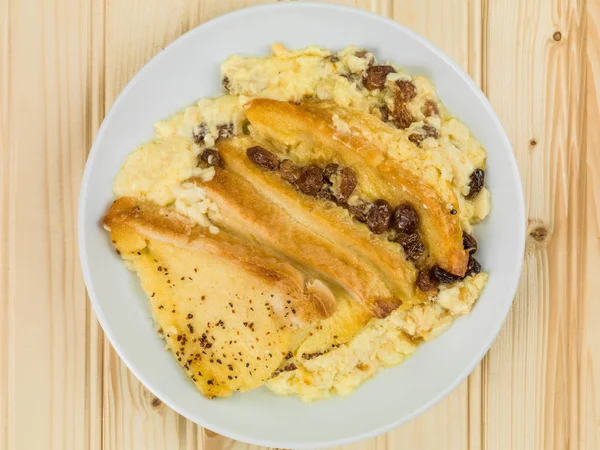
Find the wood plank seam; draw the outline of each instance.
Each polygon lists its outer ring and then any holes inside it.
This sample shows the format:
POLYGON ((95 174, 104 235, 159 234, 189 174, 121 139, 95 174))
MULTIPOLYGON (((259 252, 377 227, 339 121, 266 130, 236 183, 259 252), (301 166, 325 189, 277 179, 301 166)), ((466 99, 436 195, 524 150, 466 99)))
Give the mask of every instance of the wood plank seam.
POLYGON ((587 95, 584 122, 584 132, 586 152, 587 192, 587 249, 585 291, 588 309, 585 314, 587 327, 586 340, 587 346, 584 356, 585 363, 582 371, 586 377, 584 385, 587 395, 584 406, 585 422, 582 426, 584 434, 581 438, 588 444, 585 448, 591 450, 600 448, 600 398, 595 387, 600 380, 600 372, 597 367, 594 372, 594 355, 598 356, 600 349, 600 342, 597 323, 600 318, 600 303, 597 298, 600 287, 600 281, 598 277, 598 269, 600 265, 600 140, 597 127, 600 120, 600 3, 588 1, 586 11, 586 85, 587 95))
MULTIPOLYGON (((487 67, 489 51, 489 13, 490 9, 489 0, 481 0, 480 17, 481 24, 480 27, 481 32, 480 41, 480 65, 479 69, 480 83, 480 88, 487 98, 488 93, 487 76, 487 67)), ((479 414, 479 450, 487 450, 486 440, 487 432, 486 422, 487 416, 487 396, 486 396, 488 368, 488 354, 486 354, 480 364, 479 370, 481 375, 480 382, 480 410, 475 414, 479 414)))
MULTIPOLYGON (((574 448, 587 447, 584 413, 582 406, 586 404, 587 390, 585 363, 587 351, 585 331, 589 325, 588 321, 586 295, 587 250, 590 246, 588 239, 588 226, 587 193, 589 188, 587 167, 586 163, 588 159, 587 134, 587 70, 587 60, 586 56, 588 41, 587 24, 587 0, 582 0, 573 19, 574 25, 579 32, 575 36, 572 45, 579 53, 581 64, 579 79, 574 82, 578 87, 579 98, 575 99, 573 110, 577 111, 577 117, 570 116, 578 125, 575 131, 578 139, 569 139, 575 148, 578 142, 582 143, 580 152, 576 161, 579 176, 571 177, 571 181, 574 185, 572 192, 573 199, 576 204, 575 212, 580 210, 583 214, 571 214, 572 224, 570 230, 570 239, 574 240, 573 246, 576 250, 574 257, 577 262, 569 265, 573 273, 569 275, 569 280, 577 280, 572 286, 571 299, 584 299, 570 303, 576 317, 572 321, 577 335, 576 348, 572 352, 576 359, 571 366, 571 375, 574 381, 571 403, 571 409, 575 411, 571 418, 569 435, 575 437, 576 443, 574 448)), ((573 345, 573 338, 569 341, 573 345)))
POLYGON ((395 0, 371 0, 371 4, 369 9, 370 11, 381 15, 385 17, 393 20, 394 14, 394 8, 395 0))
MULTIPOLYGON (((10 133, 11 123, 9 112, 11 107, 12 93, 11 87, 12 83, 11 70, 6 71, 8 90, 6 103, 7 125, 6 170, 8 183, 5 206, 7 243, 5 253, 7 273, 6 292, 6 321, 5 325, 6 347, 6 406, 8 411, 6 425, 7 429, 6 438, 6 448, 11 449, 14 445, 14 435, 11 431, 14 420, 10 412, 13 408, 14 402, 12 385, 14 378, 13 352, 10 343, 13 337, 13 329, 11 324, 14 323, 14 312, 11 300, 14 296, 15 283, 14 271, 10 271, 14 260, 14 225, 10 218, 14 216, 13 193, 11 189, 14 185, 14 155, 11 149, 12 134, 10 133)), ((7 40, 7 63, 11 58, 11 47, 12 42, 10 38, 12 30, 9 24, 6 28, 8 33, 7 40)), ((9 1, 7 11, 10 25, 12 15, 9 1)))
MULTIPOLYGON (((9 297, 10 293, 9 282, 10 277, 9 272, 10 261, 9 250, 9 215, 10 163, 10 152, 9 148, 10 136, 9 118, 10 96, 10 71, 6 69, 0 72, 0 329, 0 450, 9 450, 9 444, 9 362, 8 326, 9 316, 9 297)), ((3 0, 0 5, 0 67, 9 68, 10 50, 10 5, 8 0, 3 0)))
POLYGON ((11 300, 14 296, 15 283, 14 274, 9 268, 13 266, 14 256, 14 224, 11 219, 14 215, 14 193, 11 189, 14 185, 14 155, 11 149, 11 141, 13 137, 11 131, 11 120, 9 112, 12 105, 12 80, 9 62, 11 58, 12 42, 10 38, 12 33, 11 20, 12 14, 9 0, 6 2, 6 25, 5 56, 7 69, 4 73, 6 78, 5 83, 7 90, 5 100, 6 104, 4 109, 6 117, 2 124, 6 126, 4 133, 5 137, 5 147, 3 151, 3 165, 7 183, 3 185, 5 195, 3 199, 4 210, 3 215, 5 219, 3 236, 6 235, 6 243, 2 253, 5 266, 5 291, 3 297, 4 337, 4 353, 6 360, 4 368, 5 381, 4 400, 6 407, 6 419, 5 449, 13 449, 15 436, 11 432, 14 419, 10 412, 13 408, 14 401, 12 388, 14 377, 13 352, 10 343, 13 337, 14 312, 11 300))
MULTIPOLYGON (((468 72, 485 94, 483 83, 483 76, 485 72, 485 48, 487 28, 486 14, 488 9, 487 0, 469 0, 467 10, 467 22, 468 72)), ((467 380, 468 387, 467 392, 468 401, 467 416, 467 449, 472 450, 480 450, 484 448, 484 440, 483 405, 485 382, 484 378, 485 356, 482 361, 469 376, 467 380)))
MULTIPOLYGON (((87 146, 84 150, 86 158, 94 139, 99 126, 105 115, 106 108, 105 101, 105 82, 106 76, 105 53, 106 45, 105 18, 106 0, 91 0, 89 10, 89 49, 91 56, 88 60, 86 84, 88 88, 86 94, 86 118, 84 136, 84 141, 87 146)), ((86 307, 86 334, 85 339, 87 351, 86 356, 85 376, 86 384, 86 435, 88 450, 100 450, 104 448, 104 439, 102 413, 102 407, 104 395, 103 368, 104 355, 103 348, 104 335, 92 309, 91 303, 86 291, 85 297, 86 307), (99 410, 99 414, 94 413, 99 410)))

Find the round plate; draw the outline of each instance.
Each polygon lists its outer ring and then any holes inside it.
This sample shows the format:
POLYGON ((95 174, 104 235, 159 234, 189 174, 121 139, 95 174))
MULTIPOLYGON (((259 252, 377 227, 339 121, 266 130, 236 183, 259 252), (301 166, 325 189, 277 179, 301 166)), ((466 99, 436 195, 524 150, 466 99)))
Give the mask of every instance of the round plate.
POLYGON ((325 4, 282 3, 243 9, 208 22, 183 35, 155 57, 136 75, 122 92, 102 124, 87 161, 80 194, 78 225, 80 254, 84 277, 92 304, 106 335, 122 359, 147 388, 171 408, 194 422, 228 437, 260 445, 301 449, 344 444, 383 433, 419 415, 451 392, 472 370, 485 354, 505 319, 517 287, 524 248, 525 225, 524 206, 518 171, 509 141, 497 117, 484 95, 464 71, 446 55, 423 38, 392 21, 361 10, 325 4), (338 397, 307 404, 294 397, 278 397, 265 388, 223 399, 207 400, 195 389, 155 331, 148 302, 135 275, 127 270, 113 249, 107 232, 103 230, 100 221, 113 199, 112 182, 126 156, 137 146, 153 136, 153 124, 202 98, 220 94, 220 63, 231 54, 267 55, 273 42, 280 42, 291 48, 301 48, 312 44, 338 50, 352 44, 373 51, 380 61, 392 60, 411 72, 424 74, 432 80, 447 107, 467 124, 488 152, 487 182, 492 194, 492 213, 476 231, 480 246, 479 255, 483 268, 490 273, 488 285, 470 315, 459 319, 442 336, 422 346, 404 363, 394 368, 383 370, 348 397, 338 397))

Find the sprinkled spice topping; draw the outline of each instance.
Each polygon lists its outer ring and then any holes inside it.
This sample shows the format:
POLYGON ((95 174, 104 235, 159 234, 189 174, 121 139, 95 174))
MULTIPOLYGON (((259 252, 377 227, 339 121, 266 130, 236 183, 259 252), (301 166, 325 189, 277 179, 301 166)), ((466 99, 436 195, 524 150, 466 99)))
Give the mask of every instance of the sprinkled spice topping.
POLYGON ((320 356, 324 354, 321 352, 315 352, 313 353, 304 353, 302 354, 302 358, 306 360, 310 360, 320 356))
POLYGON ((281 368, 276 370, 271 377, 272 378, 274 378, 281 374, 281 373, 296 370, 297 368, 297 366, 293 363, 291 363, 281 368))

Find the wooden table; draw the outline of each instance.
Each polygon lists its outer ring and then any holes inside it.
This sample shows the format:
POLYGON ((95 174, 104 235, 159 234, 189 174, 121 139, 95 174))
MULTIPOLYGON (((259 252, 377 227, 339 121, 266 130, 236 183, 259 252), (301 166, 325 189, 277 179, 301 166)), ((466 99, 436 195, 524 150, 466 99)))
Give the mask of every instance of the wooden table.
MULTIPOLYGON (((154 55, 182 33, 211 18, 260 1, 242 0, 0 0, 0 450, 197 449, 209 450, 257 448, 213 434, 180 417, 145 390, 123 365, 103 336, 86 296, 77 255, 76 222, 78 190, 87 154, 102 119, 127 81, 154 55)), ((472 375, 446 399, 418 419, 376 439, 343 448, 356 450, 429 449, 499 450, 514 449, 597 449, 600 442, 600 0, 349 0, 338 2, 372 10, 409 26, 439 45, 470 73, 492 102, 511 139, 523 179, 529 224, 524 271, 512 311, 492 349, 472 375)))

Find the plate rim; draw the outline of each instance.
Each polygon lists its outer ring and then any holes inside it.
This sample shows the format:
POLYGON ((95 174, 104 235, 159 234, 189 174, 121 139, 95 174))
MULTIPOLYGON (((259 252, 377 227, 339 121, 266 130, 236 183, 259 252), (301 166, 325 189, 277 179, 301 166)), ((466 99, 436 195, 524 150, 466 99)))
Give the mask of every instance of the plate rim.
POLYGON ((348 444, 367 439, 383 434, 419 416, 448 396, 459 384, 463 382, 481 361, 497 337, 506 320, 513 303, 520 280, 525 248, 526 215, 522 181, 512 145, 501 122, 489 101, 476 83, 461 66, 432 42, 404 25, 373 12, 350 6, 310 1, 304 2, 262 4, 238 9, 206 21, 189 30, 172 41, 142 66, 119 93, 99 127, 87 157, 80 185, 78 204, 77 223, 79 257, 86 291, 93 309, 106 337, 119 357, 145 388, 176 412, 192 422, 226 437, 255 445, 271 447, 292 447, 296 449, 311 449, 317 447, 329 447, 348 444), (495 128, 500 131, 503 141, 502 146, 510 150, 508 157, 515 179, 519 200, 515 206, 516 216, 522 218, 515 245, 517 252, 521 257, 516 263, 510 278, 513 283, 506 290, 508 299, 502 318, 477 356, 460 373, 451 383, 436 396, 412 412, 365 433, 351 437, 310 443, 306 442, 278 442, 267 439, 258 439, 246 436, 210 423, 205 417, 199 417, 174 403, 168 395, 157 394, 161 390, 149 384, 143 374, 138 371, 123 354, 122 349, 112 336, 107 318, 96 295, 91 279, 91 271, 87 261, 87 247, 84 239, 86 232, 84 227, 86 206, 85 196, 89 183, 90 173, 99 155, 99 147, 111 118, 127 94, 144 74, 158 64, 168 51, 185 41, 192 38, 202 27, 218 25, 234 16, 240 16, 284 8, 291 10, 298 9, 319 9, 331 12, 341 11, 358 15, 368 20, 380 21, 397 28, 430 49, 436 57, 443 60, 457 72, 485 108, 491 119, 495 128))

